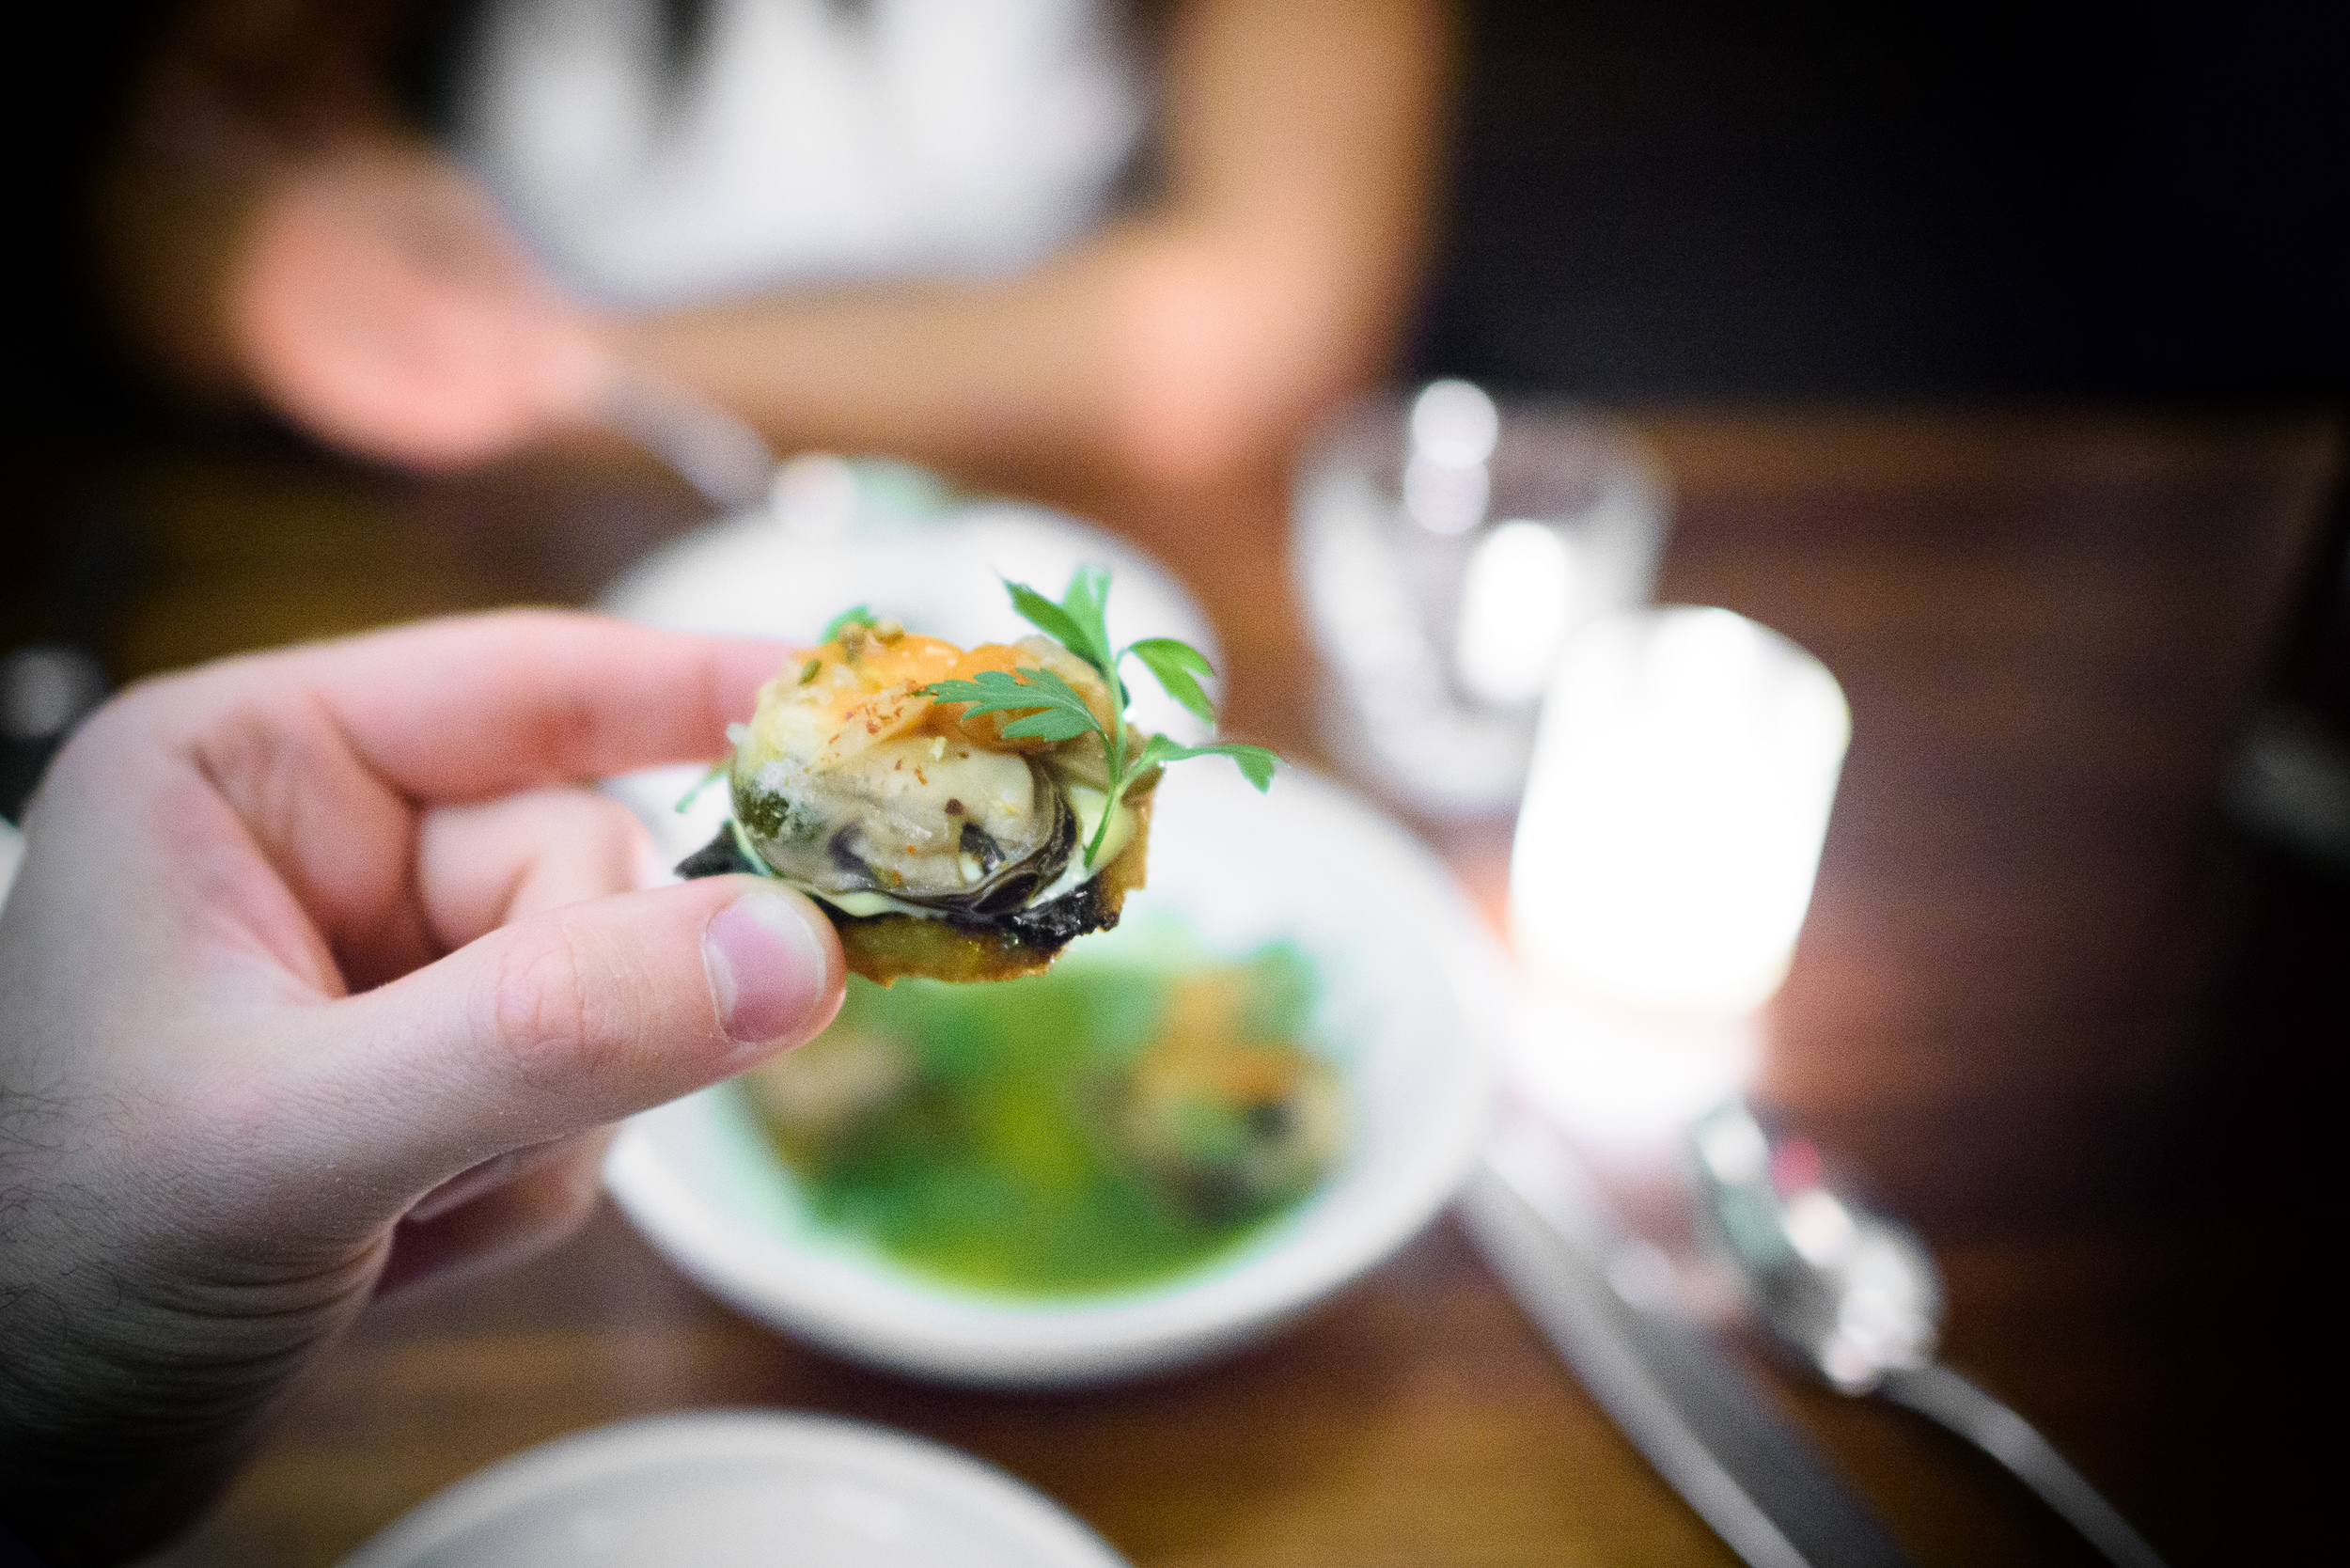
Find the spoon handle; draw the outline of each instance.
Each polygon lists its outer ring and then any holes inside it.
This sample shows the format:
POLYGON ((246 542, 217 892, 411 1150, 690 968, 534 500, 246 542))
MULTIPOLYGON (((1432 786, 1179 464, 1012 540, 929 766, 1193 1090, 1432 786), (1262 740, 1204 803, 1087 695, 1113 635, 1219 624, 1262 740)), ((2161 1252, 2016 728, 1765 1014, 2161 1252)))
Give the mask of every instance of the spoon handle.
POLYGON ((728 514, 754 510, 765 502, 776 460, 760 434, 732 414, 687 388, 639 368, 622 368, 604 389, 598 411, 603 422, 664 462, 721 512, 728 514))
POLYGON ((1969 1441, 2013 1474, 2111 1562, 2122 1568, 2165 1568, 2163 1560, 2136 1530, 2043 1435, 2009 1407, 1950 1369, 1932 1362, 1886 1373, 1878 1388, 1887 1398, 1922 1415, 1969 1441))

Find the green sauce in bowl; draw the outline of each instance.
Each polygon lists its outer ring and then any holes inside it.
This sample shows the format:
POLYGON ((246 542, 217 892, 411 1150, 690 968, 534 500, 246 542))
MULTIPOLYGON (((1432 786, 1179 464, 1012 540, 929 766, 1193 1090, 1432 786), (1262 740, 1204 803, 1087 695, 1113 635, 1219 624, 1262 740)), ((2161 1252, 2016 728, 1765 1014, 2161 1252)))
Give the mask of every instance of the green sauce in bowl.
POLYGON ((913 1270, 993 1294, 1033 1298, 1091 1295, 1151 1284, 1215 1260, 1312 1190, 1344 1142, 1345 1093, 1334 1070, 1300 1046, 1316 995, 1314 971, 1296 948, 1276 943, 1236 962, 1212 960, 1177 933, 1097 957, 1075 951, 1046 976, 979 986, 903 980, 888 990, 854 979, 842 1014, 819 1041, 745 1078, 744 1086, 818 1221, 857 1234, 913 1270))

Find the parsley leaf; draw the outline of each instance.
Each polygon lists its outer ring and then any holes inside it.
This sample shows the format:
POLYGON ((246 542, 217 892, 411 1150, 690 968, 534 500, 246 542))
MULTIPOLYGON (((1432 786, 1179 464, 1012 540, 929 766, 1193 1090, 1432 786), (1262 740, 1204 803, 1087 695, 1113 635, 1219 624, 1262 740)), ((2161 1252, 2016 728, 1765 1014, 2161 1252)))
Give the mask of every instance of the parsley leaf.
POLYGON ((1106 569, 1089 565, 1077 568, 1064 594, 1061 608, 1084 635, 1084 646, 1075 650, 1100 668, 1115 663, 1105 625, 1105 608, 1110 577, 1106 569))
POLYGON ((843 611, 826 623, 819 642, 827 643, 837 640, 843 629, 852 623, 870 627, 876 624, 876 619, 866 604, 859 604, 843 611))
POLYGON ((1134 643, 1128 651, 1142 661, 1167 693, 1202 720, 1213 726, 1216 717, 1214 704, 1198 683, 1196 676, 1214 674, 1211 661, 1187 644, 1174 638, 1150 638, 1134 643))
POLYGON ((941 702, 971 704, 966 716, 996 712, 1023 713, 1003 727, 1006 738, 1038 738, 1058 742, 1089 732, 1104 734, 1103 727, 1084 699, 1057 674, 1035 667, 1014 672, 983 669, 974 679, 943 681, 923 688, 925 694, 941 702))
POLYGON ((1027 586, 1003 579, 1016 611, 1101 674, 1113 695, 1114 704, 1121 713, 1131 698, 1117 670, 1120 655, 1113 648, 1106 630, 1105 606, 1111 575, 1104 567, 1083 565, 1076 570, 1058 605, 1027 586))
MULTIPOLYGON (((1278 758, 1266 748, 1225 741, 1187 747, 1162 735, 1150 737, 1138 753, 1129 759, 1123 713, 1131 698, 1118 668, 1129 654, 1142 661, 1171 697, 1211 726, 1216 712, 1198 678, 1215 674, 1208 658, 1177 638, 1146 638, 1120 651, 1110 642, 1104 614, 1111 574, 1096 565, 1077 569, 1058 604, 1024 584, 1004 580, 1015 611, 1100 674, 1111 691, 1120 720, 1106 727, 1065 680, 1046 669, 1024 666, 1016 671, 983 670, 971 679, 941 681, 922 688, 923 694, 944 703, 969 703, 968 714, 998 713, 1016 714, 1001 729, 1006 738, 1062 742, 1091 733, 1101 737, 1112 808, 1143 773, 1167 762, 1203 756, 1227 756, 1260 792, 1269 788, 1278 758)), ((1084 853, 1084 865, 1093 867, 1115 810, 1105 808, 1084 853)))
POLYGON ((1215 755, 1230 758, 1246 778, 1261 792, 1268 790, 1278 759, 1277 754, 1267 748, 1237 743, 1215 743, 1196 746, 1184 746, 1157 734, 1150 739, 1131 772, 1136 775, 1151 766, 1198 757, 1215 755))
POLYGON ((1092 663, 1084 647, 1085 633, 1064 609, 1030 588, 1006 579, 1005 584, 1016 611, 1025 619, 1079 656, 1092 663))

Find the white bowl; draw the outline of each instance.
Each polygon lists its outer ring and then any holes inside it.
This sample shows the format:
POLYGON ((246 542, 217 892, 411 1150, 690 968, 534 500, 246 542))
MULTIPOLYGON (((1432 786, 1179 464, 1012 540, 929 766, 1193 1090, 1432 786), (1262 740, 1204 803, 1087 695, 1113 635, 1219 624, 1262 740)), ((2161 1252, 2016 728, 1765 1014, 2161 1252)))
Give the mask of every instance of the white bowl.
MULTIPOLYGON (((1483 1141, 1495 1086, 1492 1048, 1507 981, 1497 949, 1447 872, 1416 840, 1329 784, 1291 768, 1261 796, 1220 759, 1170 768, 1152 820, 1148 887, 1128 902, 1130 922, 1176 917, 1211 949, 1234 955, 1286 938, 1313 962, 1323 989, 1307 1043, 1340 1068, 1353 1105, 1348 1152, 1318 1190, 1216 1261, 1154 1286, 1062 1301, 1016 1300, 946 1284, 907 1268, 867 1242, 817 1222, 736 1090, 722 1085, 632 1120, 606 1165, 606 1183, 627 1215, 681 1268, 743 1311, 859 1359, 921 1375, 977 1385, 1047 1386, 1104 1381, 1195 1360, 1262 1334, 1381 1262, 1437 1215, 1471 1168, 1483 1141)), ((662 832, 689 847, 697 829, 672 816, 662 832)), ((1080 940, 1107 947, 1122 940, 1115 931, 1080 940)))
POLYGON ((956 1450, 881 1428, 800 1414, 722 1412, 648 1418, 566 1437, 502 1461, 436 1495, 362 1546, 342 1568, 662 1568, 677 1562, 702 1568, 765 1568, 784 1560, 807 1568, 1120 1568, 1122 1560, 1069 1513, 1021 1482, 956 1450))

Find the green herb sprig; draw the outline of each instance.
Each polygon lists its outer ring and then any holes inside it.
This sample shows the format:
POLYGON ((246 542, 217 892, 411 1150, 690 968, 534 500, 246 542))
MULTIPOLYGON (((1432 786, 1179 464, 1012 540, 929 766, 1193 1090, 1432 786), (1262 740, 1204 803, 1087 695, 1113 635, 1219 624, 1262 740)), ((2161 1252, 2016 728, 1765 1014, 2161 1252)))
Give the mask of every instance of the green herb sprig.
POLYGON ((1102 819, 1085 851, 1084 866, 1091 870, 1116 808, 1133 783, 1146 772, 1168 762, 1210 755, 1229 757, 1261 792, 1269 787, 1278 758, 1267 748, 1225 741, 1188 747, 1155 734, 1130 760, 1122 715, 1131 698, 1119 668, 1128 655, 1138 659, 1170 696, 1212 727, 1216 710, 1198 681, 1215 672, 1207 657, 1179 639, 1145 638, 1120 650, 1112 645, 1104 616, 1111 575, 1098 566, 1078 568, 1058 604, 1024 584, 1004 582, 1018 613, 1099 673, 1113 696, 1118 719, 1106 727, 1070 683, 1049 670, 982 671, 974 679, 933 682, 922 692, 939 701, 970 703, 969 713, 1017 713, 1002 729, 1005 738, 1062 742, 1091 732, 1100 736, 1111 787, 1102 819))

